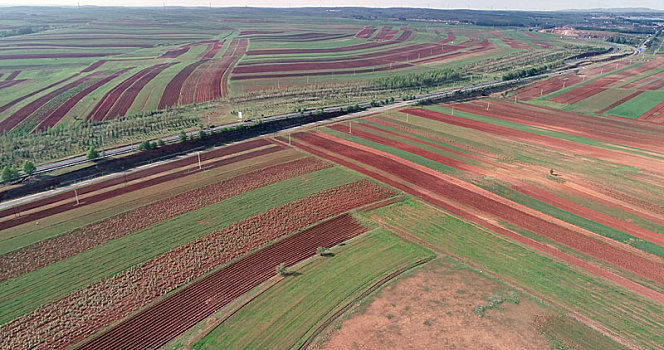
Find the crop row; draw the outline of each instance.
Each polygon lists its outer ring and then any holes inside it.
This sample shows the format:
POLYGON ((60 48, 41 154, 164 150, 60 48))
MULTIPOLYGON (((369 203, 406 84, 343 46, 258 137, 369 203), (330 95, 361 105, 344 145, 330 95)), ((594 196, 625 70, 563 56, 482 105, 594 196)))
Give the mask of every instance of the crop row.
POLYGON ((16 277, 105 243, 183 214, 243 193, 287 179, 329 167, 328 164, 313 158, 306 158, 274 166, 242 175, 238 177, 180 194, 115 216, 83 227, 68 233, 48 239, 0 256, 0 283, 8 279, 16 277))
MULTIPOLYGON (((357 182, 333 188, 271 210, 228 227, 173 250, 143 264, 89 286, 53 303, 21 317, 3 326, 1 332, 10 336, 3 338, 2 347, 17 348, 29 343, 52 347, 60 347, 73 344, 115 321, 132 313, 170 291, 199 277, 219 266, 268 242, 348 210, 392 196, 393 192, 367 180, 357 182)), ((283 256, 277 255, 270 258, 275 265, 283 261, 283 256)), ((307 256, 315 252, 315 246, 307 250, 307 256)), ((249 276, 245 271, 240 271, 243 280, 249 276)), ((270 266, 270 276, 274 274, 274 267, 270 266)), ((147 338, 151 334, 142 334, 147 338)), ((209 296, 202 299, 204 303, 209 296)))
MULTIPOLYGON (((164 182, 174 178, 180 178, 194 172, 186 169, 178 172, 156 177, 154 175, 196 163, 198 156, 191 156, 137 171, 83 187, 77 189, 78 195, 92 194, 98 191, 131 181, 148 179, 125 187, 121 189, 107 191, 96 196, 85 198, 78 206, 82 206, 156 184, 164 182)), ((21 213, 25 211, 41 208, 65 200, 72 199, 72 192, 65 192, 21 205, 15 208, 11 208, 0 211, 0 218, 6 219, 0 222, 0 229, 5 229, 75 208, 73 205, 61 205, 45 208, 27 215, 21 213), (17 213, 21 215, 17 218, 10 218, 17 213)), ((201 153, 201 157, 203 161, 254 149, 272 144, 264 139, 257 139, 217 149, 209 152, 201 153)), ((205 165, 204 170, 242 160, 252 156, 269 153, 264 151, 254 152, 217 161, 205 165)), ((282 149, 278 144, 274 147, 266 149, 276 151, 282 149)))

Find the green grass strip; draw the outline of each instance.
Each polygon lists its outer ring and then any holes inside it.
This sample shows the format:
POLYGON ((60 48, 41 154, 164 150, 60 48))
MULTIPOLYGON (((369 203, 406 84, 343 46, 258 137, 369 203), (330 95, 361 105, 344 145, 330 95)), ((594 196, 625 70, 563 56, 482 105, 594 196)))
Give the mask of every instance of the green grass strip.
POLYGON ((299 348, 324 321, 383 278, 395 271, 433 253, 417 245, 405 242, 387 231, 379 229, 350 242, 346 246, 333 249, 334 257, 318 258, 297 271, 299 275, 289 276, 257 297, 217 327, 191 348, 193 349, 286 349, 299 348))
POLYGON ((378 209, 366 215, 373 215, 395 227, 413 234, 440 250, 463 261, 470 262, 475 266, 490 274, 517 285, 557 305, 581 314, 602 325, 615 334, 620 334, 629 341, 644 348, 658 348, 664 341, 664 306, 598 277, 550 257, 543 255, 512 241, 503 239, 500 235, 486 231, 450 215, 444 215, 442 211, 432 208, 417 200, 406 199, 402 202, 378 209))
MULTIPOLYGON (((664 159, 664 157, 656 156, 633 147, 606 142, 581 136, 568 134, 561 132, 542 129, 495 118, 454 110, 454 116, 461 117, 490 124, 507 127, 513 129, 531 133, 565 140, 597 147, 618 151, 622 151, 658 159, 664 159)), ((435 106, 427 106, 422 108, 442 113, 451 114, 451 109, 437 105, 435 106)))
POLYGON ((326 133, 342 139, 391 154, 438 171, 447 174, 453 174, 460 171, 454 168, 437 162, 424 157, 407 152, 393 147, 387 146, 371 141, 346 133, 326 128, 322 130, 326 133))
POLYGON ((566 222, 576 226, 612 239, 616 241, 630 245, 645 252, 651 253, 660 257, 664 257, 664 248, 656 244, 642 240, 624 232, 577 215, 561 209, 523 194, 504 185, 495 183, 490 185, 482 184, 477 185, 483 188, 510 200, 566 222))
POLYGON ((124 237, 0 284, 0 325, 98 281, 104 278, 112 276, 128 268, 145 262, 155 257, 203 236, 266 211, 330 188, 358 180, 360 175, 340 167, 333 167, 306 175, 306 179, 297 177, 258 189, 208 206, 185 214, 124 237))

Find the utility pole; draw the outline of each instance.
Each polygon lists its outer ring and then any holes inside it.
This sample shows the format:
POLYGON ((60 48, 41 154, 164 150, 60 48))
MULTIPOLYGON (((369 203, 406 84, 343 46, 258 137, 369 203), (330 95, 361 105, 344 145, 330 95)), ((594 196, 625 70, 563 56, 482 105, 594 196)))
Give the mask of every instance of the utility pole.
POLYGON ((487 106, 486 111, 489 111, 490 103, 491 102, 487 101, 487 106))
POLYGON ((199 150, 198 155, 198 165, 200 171, 202 169, 201 162, 201 153, 199 150))
POLYGON ((77 194, 77 189, 74 189, 75 196, 76 202, 76 206, 78 206, 80 204, 78 195, 77 194))

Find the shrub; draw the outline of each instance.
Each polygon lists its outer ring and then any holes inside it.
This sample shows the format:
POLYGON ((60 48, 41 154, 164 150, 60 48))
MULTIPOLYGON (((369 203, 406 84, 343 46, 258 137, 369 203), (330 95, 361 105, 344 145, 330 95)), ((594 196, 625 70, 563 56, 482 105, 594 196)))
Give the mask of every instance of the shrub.
POLYGON ((92 160, 98 158, 99 158, 99 154, 97 150, 93 147, 90 147, 86 155, 86 159, 88 160, 92 160))
POLYGON ((185 132, 181 130, 179 133, 179 136, 180 142, 185 142, 187 140, 187 136, 186 132, 185 132))
POLYGON ((165 142, 161 139, 160 138, 157 142, 157 146, 161 147, 165 145, 165 142))

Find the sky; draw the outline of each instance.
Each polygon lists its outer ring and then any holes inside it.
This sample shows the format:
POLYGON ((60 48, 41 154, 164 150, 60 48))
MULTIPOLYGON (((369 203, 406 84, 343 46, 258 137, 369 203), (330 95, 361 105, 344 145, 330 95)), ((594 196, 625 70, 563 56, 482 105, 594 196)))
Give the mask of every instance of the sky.
POLYGON ((664 9, 664 0, 534 0, 365 0, 361 2, 354 0, 207 0, 0 0, 0 5, 4 6, 13 5, 26 5, 76 6, 78 2, 82 6, 86 5, 109 6, 161 6, 164 2, 168 6, 207 6, 211 5, 215 7, 243 6, 260 7, 301 7, 324 6, 328 7, 341 6, 386 7, 412 7, 445 9, 449 8, 494 9, 545 10, 577 9, 584 8, 610 8, 643 7, 655 9, 664 9))

